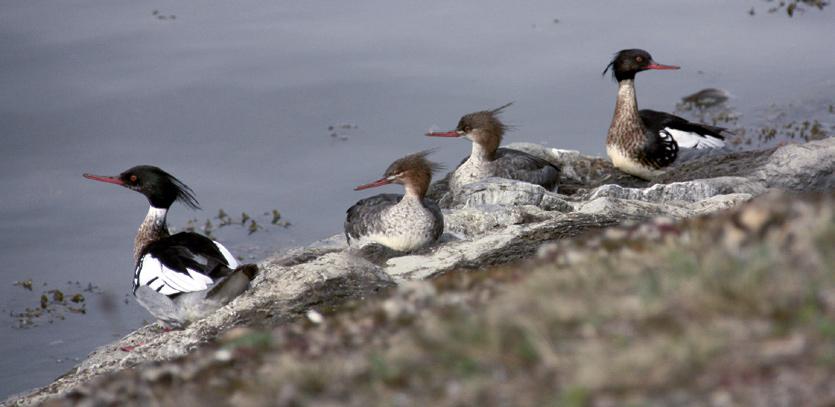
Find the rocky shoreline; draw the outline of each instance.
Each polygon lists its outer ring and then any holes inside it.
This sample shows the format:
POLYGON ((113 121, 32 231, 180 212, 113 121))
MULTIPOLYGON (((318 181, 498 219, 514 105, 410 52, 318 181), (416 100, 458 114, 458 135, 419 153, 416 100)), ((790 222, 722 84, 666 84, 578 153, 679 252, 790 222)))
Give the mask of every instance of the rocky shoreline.
MULTIPOLYGON (((94 405, 108 403, 107 397, 115 397, 120 377, 127 383, 154 382, 153 373, 161 369, 185 369, 199 357, 227 358, 227 354, 217 355, 218 342, 229 341, 232 334, 243 329, 261 331, 298 323, 300 315, 315 323, 322 313, 342 309, 345 303, 353 304, 413 287, 413 282, 521 262, 556 251, 560 240, 572 239, 617 225, 635 225, 644 222, 660 225, 713 214, 775 191, 831 193, 835 188, 835 137, 802 144, 791 144, 772 149, 701 159, 672 170, 654 184, 621 174, 603 159, 585 156, 575 151, 555 150, 531 144, 508 145, 563 165, 566 187, 555 193, 534 185, 495 178, 468 186, 464 194, 450 198, 443 179, 432 186, 430 194, 442 204, 447 228, 441 242, 420 252, 404 255, 373 247, 358 251, 346 249, 342 234, 268 259, 261 263, 262 271, 250 291, 215 314, 180 331, 163 332, 154 324, 141 328, 116 342, 97 349, 87 359, 49 385, 8 401, 3 405, 32 405, 54 398, 56 403, 86 401, 94 405), (102 386, 113 391, 91 391, 102 386)), ((781 195, 783 200, 796 199, 789 194, 781 195)), ((135 403, 142 404, 132 387, 135 403)))

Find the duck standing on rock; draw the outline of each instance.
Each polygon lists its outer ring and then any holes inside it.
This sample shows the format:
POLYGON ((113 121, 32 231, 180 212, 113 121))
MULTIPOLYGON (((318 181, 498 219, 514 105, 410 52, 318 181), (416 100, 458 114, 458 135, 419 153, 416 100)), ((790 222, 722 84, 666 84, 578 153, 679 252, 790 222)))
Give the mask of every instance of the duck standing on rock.
POLYGON ((149 210, 136 235, 134 247, 135 270, 133 280, 133 292, 139 303, 164 324, 170 327, 180 328, 215 311, 245 291, 259 270, 255 264, 238 265, 238 261, 223 245, 204 236, 193 232, 181 232, 170 236, 166 223, 166 214, 176 200, 193 209, 200 208, 191 189, 173 176, 158 167, 143 165, 128 169, 117 176, 101 176, 84 174, 84 178, 119 185, 145 195, 150 204, 149 210))
POLYGON ((639 72, 647 70, 678 70, 678 66, 657 64, 648 52, 640 49, 627 49, 617 53, 604 72, 604 74, 611 68, 619 87, 614 115, 607 135, 606 150, 615 167, 626 173, 648 180, 659 174, 663 168, 700 156, 725 150, 725 128, 690 122, 680 117, 667 113, 644 109, 639 111, 634 86, 635 75, 639 72))
POLYGON ((443 215, 437 203, 425 197, 433 173, 441 167, 425 158, 431 151, 422 151, 396 160, 386 170, 383 177, 373 182, 356 187, 357 191, 394 183, 404 185, 406 195, 392 194, 382 194, 361 200, 347 210, 347 216, 344 226, 346 237, 350 246, 362 246, 368 243, 377 243, 397 251, 406 252, 412 251, 428 246, 440 237, 444 229, 443 215))
POLYGON ((465 185, 491 177, 506 178, 540 185, 552 191, 559 181, 560 169, 550 162, 521 151, 499 147, 507 127, 499 120, 498 115, 512 102, 498 108, 466 114, 460 120, 455 130, 444 132, 430 132, 425 135, 432 137, 464 137, 472 142, 472 153, 454 170, 449 179, 449 189, 456 194, 465 185))

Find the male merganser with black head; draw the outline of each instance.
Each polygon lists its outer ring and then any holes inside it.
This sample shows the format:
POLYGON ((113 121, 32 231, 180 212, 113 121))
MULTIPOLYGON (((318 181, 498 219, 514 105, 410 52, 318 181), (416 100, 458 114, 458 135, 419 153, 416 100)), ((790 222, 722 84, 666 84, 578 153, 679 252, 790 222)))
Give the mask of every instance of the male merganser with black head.
POLYGON ((604 71, 604 75, 611 68, 619 87, 614 116, 608 132, 606 144, 607 152, 615 167, 629 174, 646 179, 650 179, 659 174, 661 169, 675 163, 679 163, 687 159, 724 148, 726 129, 692 122, 672 114, 650 110, 638 110, 634 84, 635 74, 645 70, 679 70, 678 66, 657 64, 648 52, 638 49, 628 49, 618 52, 604 71))
POLYGON ((245 291, 258 271, 257 266, 250 264, 240 266, 232 254, 221 244, 197 233, 185 232, 170 235, 166 225, 166 213, 176 200, 193 209, 200 209, 191 189, 176 178, 157 167, 143 165, 131 168, 114 177, 83 174, 85 178, 123 186, 146 196, 150 204, 150 208, 136 235, 134 247, 135 270, 133 280, 133 292, 139 303, 164 324, 170 327, 180 328, 215 311, 245 291))
POLYGON ((422 248, 436 241, 442 234, 444 227, 443 215, 437 203, 425 197, 433 173, 441 167, 425 158, 431 151, 422 151, 396 160, 386 170, 382 179, 356 187, 357 191, 393 183, 404 185, 406 195, 392 194, 382 194, 361 200, 348 209, 344 229, 349 245, 362 246, 368 243, 377 243, 397 251, 408 252, 422 248))
POLYGON ((472 142, 472 152, 454 171, 449 178, 449 188, 455 194, 465 185, 490 177, 498 177, 522 181, 540 185, 549 190, 553 189, 558 182, 560 171, 556 166, 545 160, 521 151, 499 147, 507 127, 499 120, 498 116, 504 109, 513 103, 509 103, 496 109, 476 112, 464 115, 459 121, 456 130, 444 132, 430 132, 425 135, 433 137, 464 137, 472 142))

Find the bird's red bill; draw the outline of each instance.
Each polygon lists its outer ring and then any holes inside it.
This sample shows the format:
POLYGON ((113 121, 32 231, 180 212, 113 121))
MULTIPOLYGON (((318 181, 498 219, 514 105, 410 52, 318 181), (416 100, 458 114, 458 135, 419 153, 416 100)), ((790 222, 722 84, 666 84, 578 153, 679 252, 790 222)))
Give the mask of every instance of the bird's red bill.
POLYGON ((357 191, 376 187, 392 183, 392 181, 387 176, 376 181, 366 184, 355 187, 354 190, 357 191))
POLYGON ((85 173, 83 176, 88 179, 124 186, 124 182, 120 179, 118 177, 100 176, 85 173))
POLYGON ((456 131, 449 131, 445 132, 432 132, 426 133, 426 136, 435 137, 458 137, 461 135, 456 131))
POLYGON ((652 63, 647 66, 647 69, 662 70, 677 70, 681 68, 678 66, 672 65, 668 65, 653 63, 652 63))

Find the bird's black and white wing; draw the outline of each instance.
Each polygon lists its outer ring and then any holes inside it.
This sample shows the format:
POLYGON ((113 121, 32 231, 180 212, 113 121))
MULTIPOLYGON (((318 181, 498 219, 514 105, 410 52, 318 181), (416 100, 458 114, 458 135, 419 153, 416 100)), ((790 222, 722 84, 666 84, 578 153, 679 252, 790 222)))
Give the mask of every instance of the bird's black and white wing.
POLYGON ((696 123, 691 122, 683 118, 667 113, 644 109, 640 111, 639 114, 646 128, 651 132, 659 134, 663 137, 668 134, 676 143, 679 149, 720 149, 726 147, 725 136, 727 132, 725 128, 696 123))
POLYGON ((133 286, 134 294, 140 286, 146 286, 161 294, 171 296, 183 293, 207 290, 220 278, 227 276, 238 266, 238 262, 226 248, 219 243, 195 233, 183 232, 159 240, 149 245, 144 251, 137 264, 134 275, 133 286))
POLYGON ((643 144, 640 148, 640 152, 636 158, 641 165, 653 169, 657 169, 669 166, 679 158, 679 149, 678 145, 670 133, 666 129, 657 130, 646 129, 643 144))

